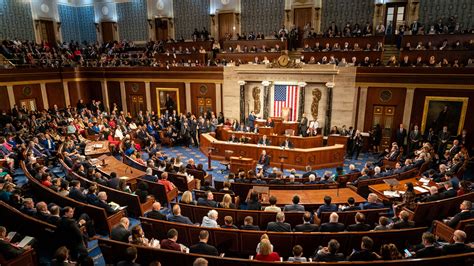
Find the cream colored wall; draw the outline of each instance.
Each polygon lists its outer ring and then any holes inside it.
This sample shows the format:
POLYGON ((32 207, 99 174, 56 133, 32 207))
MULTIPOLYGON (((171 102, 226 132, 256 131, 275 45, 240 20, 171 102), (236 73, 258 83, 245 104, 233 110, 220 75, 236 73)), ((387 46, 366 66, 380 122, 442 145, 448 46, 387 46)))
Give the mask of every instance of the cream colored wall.
POLYGON ((272 82, 287 82, 293 84, 300 82, 306 82, 307 84, 305 91, 305 111, 311 120, 312 89, 320 88, 322 95, 319 105, 319 110, 318 121, 324 126, 327 95, 326 83, 331 82, 335 84, 333 91, 333 102, 332 125, 340 126, 344 124, 348 126, 353 125, 355 121, 356 105, 355 101, 356 97, 355 79, 356 69, 352 67, 342 68, 335 68, 334 66, 306 65, 302 68, 297 69, 277 68, 267 68, 263 65, 242 65, 238 67, 225 67, 224 72, 223 95, 223 110, 226 117, 231 118, 238 118, 240 113, 240 95, 238 81, 242 80, 246 82, 246 96, 247 102, 252 100, 251 88, 256 85, 261 85, 261 94, 262 112, 257 115, 262 116, 263 112, 263 90, 262 81, 267 80, 272 82))

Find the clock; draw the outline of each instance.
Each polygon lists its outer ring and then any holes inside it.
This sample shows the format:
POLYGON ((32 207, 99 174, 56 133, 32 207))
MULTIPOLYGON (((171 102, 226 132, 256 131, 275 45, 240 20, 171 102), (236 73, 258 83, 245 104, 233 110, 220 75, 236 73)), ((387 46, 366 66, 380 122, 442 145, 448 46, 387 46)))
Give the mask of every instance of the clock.
POLYGON ((289 59, 288 55, 281 55, 278 59, 277 61, 280 66, 285 67, 289 64, 289 59))

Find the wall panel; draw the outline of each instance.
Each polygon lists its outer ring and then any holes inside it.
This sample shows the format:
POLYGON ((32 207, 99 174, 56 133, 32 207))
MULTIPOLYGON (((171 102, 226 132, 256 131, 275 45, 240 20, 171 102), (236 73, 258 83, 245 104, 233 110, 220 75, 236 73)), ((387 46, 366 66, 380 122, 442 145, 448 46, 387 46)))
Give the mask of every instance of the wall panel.
POLYGON ((107 87, 109 100, 110 106, 109 105, 109 109, 110 111, 114 103, 116 103, 121 111, 122 110, 123 110, 121 93, 120 90, 120 82, 116 81, 108 81, 107 83, 107 87))
POLYGON ((14 93, 15 101, 16 104, 21 107, 20 102, 20 100, 29 99, 35 99, 37 110, 41 110, 44 108, 43 101, 40 84, 30 84, 26 85, 14 85, 13 88, 14 93))
POLYGON ((461 29, 471 29, 474 27, 474 23, 472 15, 474 12, 474 1, 470 0, 448 0, 450 1, 442 0, 424 0, 420 1, 419 14, 419 20, 422 24, 426 25, 424 29, 429 29, 429 25, 433 25, 438 22, 441 18, 444 24, 448 23, 448 18, 451 16, 457 16, 457 21, 460 23, 461 29))
POLYGON ((8 0, 0 1, 0 39, 15 39, 35 41, 35 36, 33 26, 33 20, 31 10, 30 1, 8 0))
POLYGON ((260 32, 267 36, 273 32, 278 30, 284 23, 284 18, 285 0, 241 0, 241 33, 260 32))
POLYGON ((340 32, 348 21, 352 25, 358 23, 361 29, 365 26, 366 22, 370 22, 372 24, 374 12, 374 7, 375 5, 374 0, 359 0, 355 1, 339 0, 323 0, 322 4, 321 27, 321 31, 326 31, 331 24, 333 20, 337 26, 340 32))
POLYGON ((128 112, 132 111, 131 104, 132 100, 131 96, 134 95, 138 95, 143 97, 144 101, 144 103, 142 111, 144 112, 147 110, 146 99, 145 83, 143 82, 125 82, 126 97, 127 107, 128 112))
POLYGON ((120 39, 124 39, 130 41, 147 41, 148 39, 147 5, 146 1, 142 0, 143 1, 135 1, 124 3, 116 3, 118 23, 119 33, 120 39))
POLYGON ((7 87, 5 86, 0 86, 0 112, 6 111, 10 110, 10 104, 8 96, 7 87))
POLYGON ((49 107, 52 108, 55 103, 59 108, 65 108, 66 106, 64 92, 62 83, 46 83, 46 89, 49 107))
POLYGON ((216 93, 215 89, 216 87, 214 83, 191 83, 191 95, 192 113, 198 115, 198 98, 201 97, 211 98, 212 102, 212 112, 213 110, 215 114, 216 112, 216 93), (204 87, 208 87, 205 90, 204 87))
POLYGON ((182 37, 185 39, 191 39, 193 32, 196 27, 200 32, 204 27, 210 32, 210 18, 209 14, 210 8, 210 0, 180 0, 178 1, 174 0, 173 3, 175 34, 177 40, 182 37))
POLYGON ((102 100, 101 82, 97 81, 78 81, 76 82, 68 82, 69 93, 71 106, 76 106, 79 99, 83 99, 84 103, 88 104, 92 100, 102 100))

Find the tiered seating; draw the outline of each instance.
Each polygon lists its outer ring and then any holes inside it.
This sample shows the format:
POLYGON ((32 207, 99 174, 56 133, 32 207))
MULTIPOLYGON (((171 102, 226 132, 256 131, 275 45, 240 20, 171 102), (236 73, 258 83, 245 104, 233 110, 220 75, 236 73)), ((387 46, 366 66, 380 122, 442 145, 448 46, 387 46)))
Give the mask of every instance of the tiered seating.
POLYGON ((167 62, 172 63, 172 62, 181 63, 188 63, 189 60, 190 62, 191 63, 198 63, 201 65, 203 65, 207 63, 207 55, 205 54, 198 53, 184 54, 164 53, 158 54, 158 53, 154 55, 155 59, 163 63, 167 62))
MULTIPOLYGON (((138 252, 138 256, 136 263, 143 265, 147 265, 151 262, 159 260, 163 266, 174 265, 191 265, 196 258, 203 257, 208 261, 210 266, 226 265, 227 266, 255 266, 278 265, 288 265, 288 263, 265 262, 245 259, 210 256, 159 249, 157 249, 141 246, 128 244, 116 241, 104 239, 99 239, 99 245, 105 260, 109 263, 115 264, 124 258, 126 248, 133 246, 137 248, 138 252)), ((305 263, 303 265, 324 265, 328 266, 353 265, 366 265, 373 266, 377 265, 392 266, 407 266, 411 265, 424 266, 447 265, 471 265, 474 258, 474 253, 465 253, 467 254, 453 255, 440 257, 420 259, 412 259, 385 261, 357 262, 349 262, 305 263)))
POLYGON ((258 58, 258 62, 261 63, 265 58, 270 61, 268 62, 272 62, 275 60, 280 56, 281 56, 281 52, 259 52, 255 53, 221 53, 217 54, 217 60, 221 61, 225 60, 227 62, 240 62, 244 64, 251 63, 255 62, 255 58, 258 58))
POLYGON ((440 221, 434 221, 433 226, 433 233, 441 239, 442 241, 454 243, 453 237, 455 229, 456 230, 461 230, 465 232, 467 236, 466 242, 470 242, 474 241, 474 218, 471 219, 463 220, 459 222, 456 228, 452 228, 440 221))
POLYGON ((195 42, 169 42, 165 43, 164 48, 166 50, 170 50, 170 52, 173 48, 178 51, 180 47, 184 50, 187 48, 192 52, 193 46, 198 52, 201 46, 203 48, 207 51, 210 51, 212 47, 212 41, 197 41, 195 42))
POLYGON ((9 266, 33 266, 37 265, 37 257, 35 249, 31 249, 24 252, 24 253, 17 257, 13 259, 9 260, 6 260, 0 253, 0 265, 9 266))
POLYGON ((262 49, 265 45, 265 48, 269 50, 273 49, 278 45, 281 50, 286 50, 287 48, 287 41, 282 41, 279 39, 266 39, 262 40, 227 40, 223 41, 223 50, 228 52, 230 47, 234 51, 238 45, 243 50, 246 46, 249 50, 254 46, 258 49, 262 49))
MULTIPOLYGON (((343 232, 331 233, 317 232, 313 233, 273 232, 268 232, 215 228, 205 228, 210 232, 209 244, 214 245, 221 253, 232 254, 240 254, 241 256, 254 255, 256 246, 259 241, 262 234, 267 233, 275 249, 281 256, 286 257, 290 256, 292 247, 297 244, 301 245, 306 252, 312 252, 321 245, 326 245, 330 239, 334 239, 338 240, 341 246, 339 251, 349 255, 353 247, 357 246, 363 236, 370 236, 374 241, 374 250, 378 250, 383 243, 393 243, 401 250, 409 245, 419 243, 421 236, 427 229, 426 227, 407 229, 383 231, 355 232, 343 232)), ((170 222, 145 218, 140 218, 145 234, 148 238, 162 239, 166 238, 166 233, 169 229, 173 228, 178 231, 178 242, 188 246, 193 244, 198 241, 197 237, 202 228, 198 226, 174 223, 170 222)))

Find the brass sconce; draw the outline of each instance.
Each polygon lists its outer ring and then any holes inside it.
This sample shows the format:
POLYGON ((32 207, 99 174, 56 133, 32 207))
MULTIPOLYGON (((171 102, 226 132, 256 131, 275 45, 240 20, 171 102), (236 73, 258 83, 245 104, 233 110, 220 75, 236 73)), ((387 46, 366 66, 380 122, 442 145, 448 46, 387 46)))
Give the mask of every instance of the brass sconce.
POLYGON ((147 19, 150 29, 152 29, 153 28, 152 19, 147 19))
POLYGON ((290 15, 291 9, 285 9, 286 17, 287 21, 291 20, 290 19, 290 15))
POLYGON ((319 12, 321 8, 319 7, 315 7, 315 17, 317 21, 319 18, 319 12))
POLYGON ((240 24, 240 13, 235 13, 236 23, 236 24, 240 24))
POLYGON ((173 27, 173 18, 169 17, 168 20, 168 22, 171 28, 173 27))
POLYGON ((40 20, 36 19, 34 21, 35 29, 39 29, 38 28, 40 24, 40 20))
POLYGON ((95 27, 97 32, 101 32, 100 31, 99 23, 94 23, 95 27))
POLYGON ((210 14, 210 16, 212 21, 213 27, 215 24, 215 14, 210 14))
POLYGON ((113 25, 115 31, 117 31, 118 27, 118 26, 117 22, 114 22, 113 25))
POLYGON ((59 31, 61 27, 61 23, 62 24, 59 20, 58 22, 56 22, 57 27, 57 31, 59 31))

